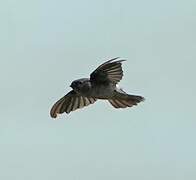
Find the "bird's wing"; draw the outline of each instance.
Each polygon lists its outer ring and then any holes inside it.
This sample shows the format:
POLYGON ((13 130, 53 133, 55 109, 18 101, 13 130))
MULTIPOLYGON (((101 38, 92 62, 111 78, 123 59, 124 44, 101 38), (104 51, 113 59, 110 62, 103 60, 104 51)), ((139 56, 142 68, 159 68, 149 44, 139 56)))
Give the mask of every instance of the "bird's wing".
POLYGON ((90 77, 90 81, 93 83, 107 83, 111 82, 115 84, 116 84, 122 79, 123 75, 122 64, 120 63, 126 60, 117 60, 118 58, 119 57, 112 59, 100 65, 96 70, 91 73, 90 77))
POLYGON ((65 112, 68 114, 69 113, 72 111, 75 111, 77 109, 82 108, 89 105, 94 103, 97 100, 94 98, 84 97, 79 95, 74 91, 73 90, 71 91, 55 103, 51 109, 50 114, 52 118, 56 118, 58 114, 61 114, 65 112))

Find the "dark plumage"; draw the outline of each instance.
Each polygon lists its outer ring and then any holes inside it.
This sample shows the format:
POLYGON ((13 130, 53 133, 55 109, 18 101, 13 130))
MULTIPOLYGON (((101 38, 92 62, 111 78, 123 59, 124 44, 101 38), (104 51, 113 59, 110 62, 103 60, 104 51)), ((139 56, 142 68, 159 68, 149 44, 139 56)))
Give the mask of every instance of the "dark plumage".
POLYGON ((122 65, 123 60, 116 60, 119 58, 114 58, 100 65, 96 70, 91 73, 90 78, 85 78, 76 80, 72 82, 70 87, 73 89, 67 94, 55 103, 52 108, 50 112, 51 117, 56 118, 58 114, 61 114, 65 112, 68 113, 77 109, 82 108, 89 105, 94 103, 98 99, 103 99, 108 100, 113 107, 118 108, 122 108, 131 107, 134 105, 136 105, 145 99, 141 96, 129 95, 116 85, 121 80, 123 76, 122 65))

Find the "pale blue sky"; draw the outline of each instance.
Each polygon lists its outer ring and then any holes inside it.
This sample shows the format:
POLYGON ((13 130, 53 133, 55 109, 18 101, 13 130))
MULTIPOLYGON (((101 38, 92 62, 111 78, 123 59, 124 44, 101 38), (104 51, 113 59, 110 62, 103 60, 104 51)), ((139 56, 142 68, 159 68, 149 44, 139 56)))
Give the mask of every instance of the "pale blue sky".
POLYGON ((102 0, 96 1, 36 0, 32 1, 20 0, 9 0, 0 2, 0 20, 1 24, 0 33, 0 79, 1 85, 0 104, 1 108, 0 123, 0 180, 52 180, 56 179, 79 180, 131 180, 196 180, 196 114, 195 110, 196 94, 195 72, 196 62, 196 0, 167 0, 163 1, 151 0, 147 1, 141 0, 137 1, 127 0, 122 1, 102 0), (69 115, 63 114, 57 121, 53 121, 48 114, 53 103, 70 90, 69 86, 72 80, 83 77, 87 77, 100 63, 117 56, 127 59, 123 66, 125 76, 120 84, 127 92, 144 96, 147 100, 135 108, 123 110, 113 109, 109 103, 101 101, 87 108, 74 112, 69 115))

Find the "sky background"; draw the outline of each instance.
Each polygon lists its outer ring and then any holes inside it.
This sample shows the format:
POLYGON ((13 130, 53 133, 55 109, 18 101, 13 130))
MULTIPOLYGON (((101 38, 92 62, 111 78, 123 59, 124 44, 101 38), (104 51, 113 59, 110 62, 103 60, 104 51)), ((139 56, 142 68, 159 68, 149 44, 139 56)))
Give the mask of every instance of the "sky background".
POLYGON ((121 0, 101 0, 97 1, 87 0, 79 1, 55 0, 7 0, 0 2, 0 20, 1 24, 0 33, 0 105, 1 109, 0 118, 0 180, 52 180, 56 179, 79 180, 131 180, 196 180, 196 93, 196 4, 196 0, 147 0, 121 0), (128 93, 144 95, 146 101, 133 108, 121 110, 114 109, 108 102, 100 101, 89 107, 74 112, 68 115, 64 114, 55 121, 49 117, 49 111, 54 102, 70 90, 69 86, 72 80, 83 77, 87 77, 98 65, 109 59, 119 56, 127 60, 123 65, 125 75, 120 84, 128 93))

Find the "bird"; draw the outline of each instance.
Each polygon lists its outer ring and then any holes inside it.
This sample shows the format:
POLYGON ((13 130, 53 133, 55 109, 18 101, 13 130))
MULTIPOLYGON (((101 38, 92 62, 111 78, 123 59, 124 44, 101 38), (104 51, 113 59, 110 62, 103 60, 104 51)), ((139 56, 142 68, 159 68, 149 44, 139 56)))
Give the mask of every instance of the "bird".
POLYGON ((94 103, 98 100, 107 100, 113 107, 118 109, 123 108, 131 107, 145 100, 143 96, 137 95, 131 95, 126 93, 123 89, 118 86, 118 84, 123 77, 122 62, 127 61, 116 57, 105 62, 99 66, 90 74, 90 78, 86 78, 78 79, 73 81, 70 86, 73 89, 57 101, 52 107, 50 111, 50 115, 52 118, 56 118, 58 114, 66 113, 68 114, 73 111, 77 110, 94 103))

